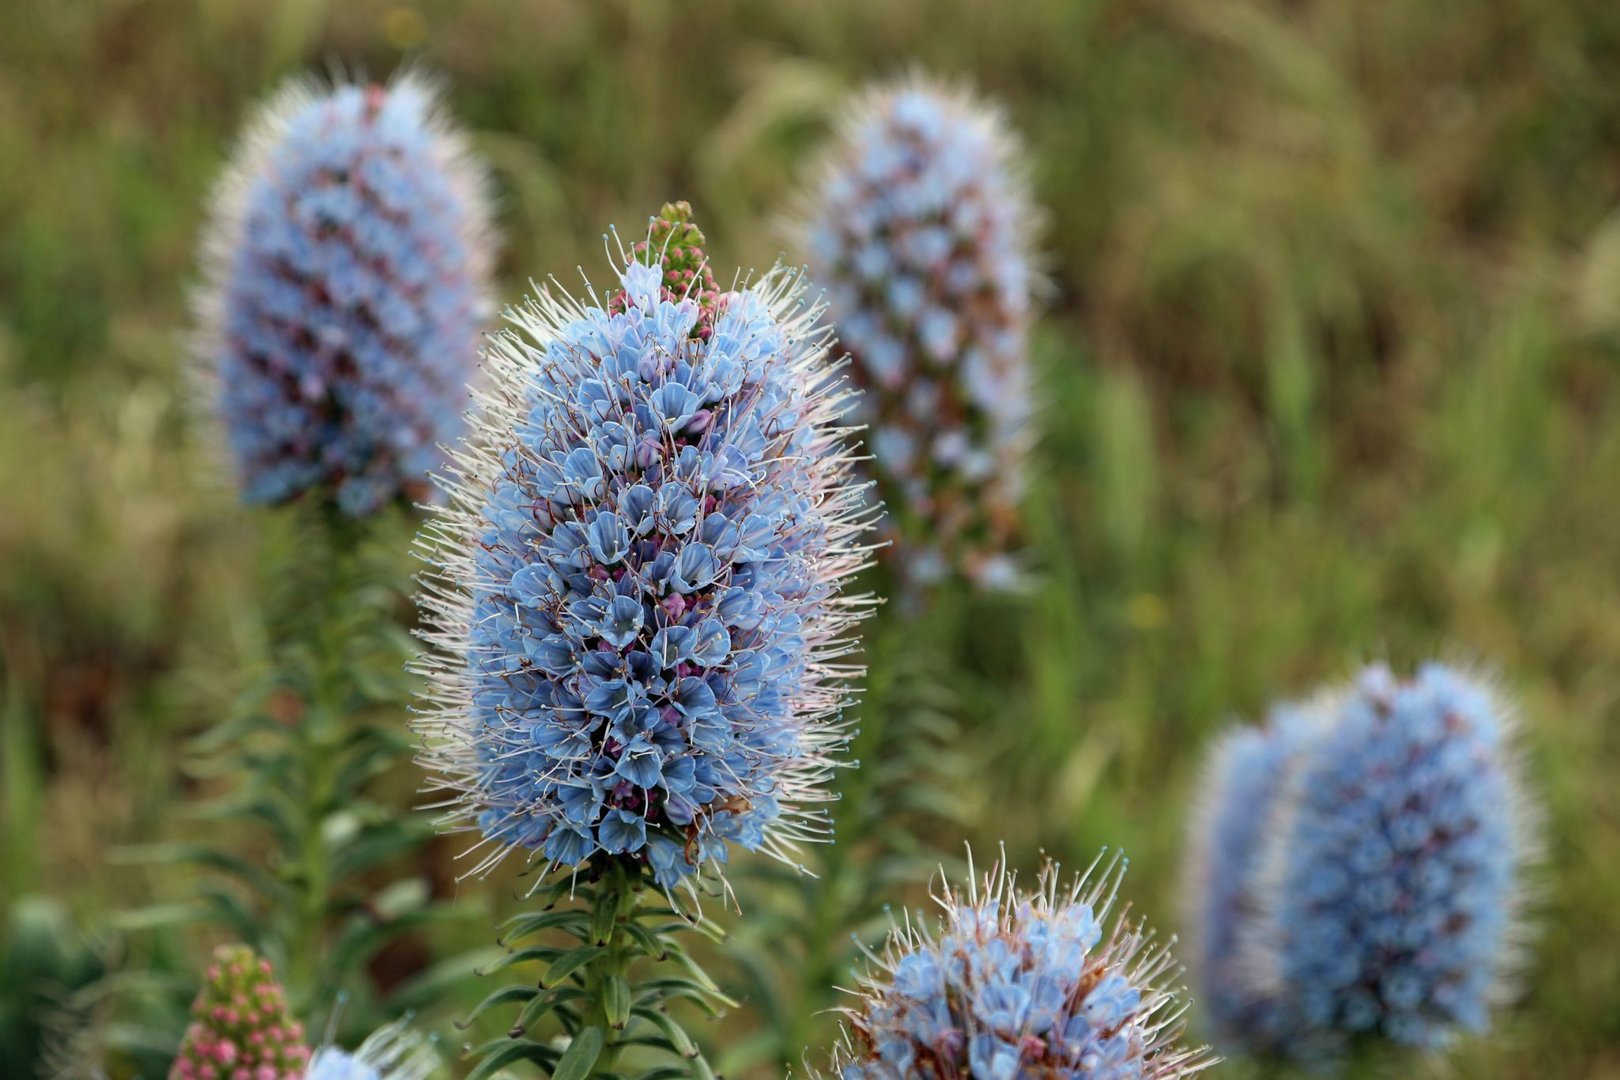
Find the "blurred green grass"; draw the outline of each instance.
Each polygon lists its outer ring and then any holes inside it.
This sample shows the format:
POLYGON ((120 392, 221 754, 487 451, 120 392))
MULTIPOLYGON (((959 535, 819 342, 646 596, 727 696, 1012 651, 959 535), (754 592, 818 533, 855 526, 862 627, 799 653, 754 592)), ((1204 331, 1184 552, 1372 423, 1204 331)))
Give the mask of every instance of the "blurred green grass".
POLYGON ((11 0, 0 44, 0 712, 5 726, 3 898, 34 889, 63 897, 87 920, 159 886, 103 864, 109 845, 161 835, 186 782, 174 772, 175 740, 206 725, 232 696, 256 543, 254 522, 234 506, 183 403, 185 299, 205 196, 243 112, 285 73, 334 66, 381 75, 410 60, 439 72, 498 175, 507 300, 544 275, 602 266, 600 231, 633 224, 670 197, 693 200, 720 264, 768 265, 782 244, 772 220, 843 90, 914 64, 969 78, 1004 101, 1034 154, 1054 296, 1037 344, 1045 434, 1028 503, 1032 556, 1044 585, 1023 598, 952 602, 927 638, 952 642, 964 738, 981 744, 970 838, 1030 863, 1040 848, 1075 862, 1105 843, 1127 849, 1136 908, 1172 933, 1182 818, 1203 745, 1222 725, 1376 657, 1406 665, 1433 654, 1488 663, 1522 704, 1530 771, 1551 809, 1539 944, 1525 999, 1492 1039, 1469 1042, 1436 1075, 1620 1078, 1620 502, 1620 7, 1572 0, 1391 3, 1038 0, 1000 6, 956 0, 727 0, 675 6, 640 0, 469 0, 459 3, 11 0))

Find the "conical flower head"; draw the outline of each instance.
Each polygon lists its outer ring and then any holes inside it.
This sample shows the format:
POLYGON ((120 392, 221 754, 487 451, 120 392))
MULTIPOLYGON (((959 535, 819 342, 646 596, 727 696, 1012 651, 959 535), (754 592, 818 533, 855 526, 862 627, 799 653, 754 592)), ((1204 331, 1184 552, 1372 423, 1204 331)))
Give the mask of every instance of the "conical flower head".
POLYGON ((439 1060, 430 1043, 403 1020, 381 1028, 368 1037, 357 1050, 351 1053, 335 1047, 325 1047, 315 1054, 304 1080, 426 1080, 438 1070, 439 1060))
POLYGON ((1274 1030, 1278 1021, 1274 1002, 1256 998, 1244 980, 1232 976, 1242 965, 1242 950, 1250 919, 1261 901, 1258 869, 1265 831, 1277 814, 1280 792, 1319 723, 1324 702, 1313 706, 1285 706, 1274 709, 1264 728, 1244 727, 1225 734, 1210 753, 1191 829, 1186 890, 1189 964, 1200 977, 1199 1011, 1211 1028, 1232 1040, 1257 1039, 1274 1030))
POLYGON ((297 1080, 303 1076, 309 1057, 302 1025, 290 1018, 282 988, 273 978, 271 965, 244 945, 218 947, 192 1009, 193 1018, 169 1075, 170 1080, 297 1080))
POLYGON ((1432 1048, 1488 1025, 1490 1008, 1503 1000, 1520 955, 1524 868, 1535 852, 1532 814, 1520 786, 1506 711, 1489 688, 1445 666, 1431 663, 1403 681, 1382 666, 1369 667, 1350 688, 1314 707, 1315 719, 1293 732, 1276 728, 1265 734, 1279 767, 1258 784, 1230 783, 1215 811, 1229 819, 1250 814, 1233 801, 1264 803, 1262 819, 1231 852, 1235 885, 1245 902, 1226 908, 1210 901, 1202 935, 1227 944, 1202 956, 1201 981, 1230 1006, 1223 1018, 1229 1037, 1255 1051, 1327 1059, 1368 1041, 1432 1048))
POLYGON ((918 921, 896 929, 875 969, 860 981, 857 1005, 846 1010, 844 1041, 833 1050, 832 1067, 842 1080, 1079 1080, 1133 1080, 1193 1075, 1214 1062, 1204 1050, 1180 1046, 1181 1012, 1165 983, 1175 969, 1167 950, 1153 948, 1143 932, 1109 916, 1123 870, 1116 860, 1092 882, 1090 871, 1062 889, 1056 865, 1045 866, 1032 893, 1020 891, 1013 876, 998 867, 964 895, 946 888, 935 898, 944 913, 936 931, 918 921))
POLYGON ((489 279, 493 245, 483 174, 423 80, 409 75, 388 85, 341 84, 327 90, 298 80, 275 95, 253 121, 219 187, 205 246, 206 283, 198 298, 198 357, 247 502, 278 503, 305 498, 333 505, 351 515, 366 515, 391 500, 426 495, 428 473, 443 463, 439 446, 458 437, 484 325, 491 310, 489 279))
POLYGON ((861 603, 839 597, 842 581, 861 567, 864 493, 850 478, 850 456, 838 420, 847 400, 797 276, 777 270, 749 288, 704 298, 701 240, 682 205, 665 208, 663 242, 627 255, 607 301, 578 302, 546 292, 515 314, 488 354, 490 381, 474 432, 446 483, 451 503, 428 531, 429 556, 439 569, 426 598, 435 704, 421 724, 440 782, 456 794, 452 818, 477 828, 491 849, 480 870, 516 846, 563 868, 602 858, 646 864, 665 888, 725 862, 731 843, 788 857, 794 840, 817 834, 829 757, 845 741, 837 718, 849 669, 834 662, 861 603), (664 259, 677 245, 690 265, 676 272, 664 259))
POLYGON ((1028 338, 1033 309, 1032 239, 1036 220, 1017 142, 996 110, 956 87, 914 77, 866 91, 848 108, 834 144, 808 186, 796 229, 815 281, 825 289, 841 347, 848 350, 864 394, 862 417, 871 429, 870 449, 897 543, 893 551, 900 569, 914 581, 927 582, 957 571, 979 584, 1003 585, 1013 578, 1009 550, 1015 543, 1030 425, 1028 338))

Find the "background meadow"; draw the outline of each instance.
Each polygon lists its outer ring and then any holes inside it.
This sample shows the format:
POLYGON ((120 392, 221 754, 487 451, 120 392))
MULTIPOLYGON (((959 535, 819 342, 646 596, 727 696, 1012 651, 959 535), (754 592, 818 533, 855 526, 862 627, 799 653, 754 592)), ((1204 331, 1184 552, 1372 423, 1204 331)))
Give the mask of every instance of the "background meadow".
MULTIPOLYGON (((1491 1038, 1471 1041, 1424 1075, 1620 1078, 1620 545, 1620 8, 1567 0, 1394 4, 1208 2, 714 2, 214 3, 6 0, 0 44, 0 894, 11 928, 0 971, 19 971, 44 919, 91 950, 90 966, 190 964, 215 937, 136 926, 114 913, 187 895, 174 870, 127 864, 127 846, 185 834, 176 807, 216 784, 188 748, 228 708, 261 655, 264 549, 297 541, 237 504, 188 405, 182 336, 204 201, 244 112, 282 76, 315 67, 384 75, 412 59, 437 73, 498 181, 502 300, 517 301, 533 278, 603 276, 602 228, 636 226, 669 198, 693 202, 717 265, 768 266, 785 245, 776 217, 847 90, 912 65, 967 78, 1004 105, 1031 150, 1052 291, 1035 342, 1041 434, 1026 504, 1032 589, 1014 596, 946 595, 912 628, 874 639, 872 691, 886 718, 845 783, 848 843, 825 853, 822 884, 793 883, 762 867, 740 870, 734 947, 712 965, 744 1006, 702 1031, 729 1077, 773 1077, 829 1030, 802 991, 845 978, 848 932, 874 937, 882 910, 839 889, 916 899, 933 863, 1004 840, 1013 863, 1030 867, 1042 849, 1072 865, 1116 844, 1132 859, 1126 894, 1163 934, 1176 932, 1183 821, 1204 745, 1225 725, 1381 657, 1404 669, 1431 655, 1488 663, 1522 704, 1529 772, 1549 809, 1537 948, 1524 999, 1491 1038), (781 926, 838 909, 862 914, 827 926, 813 955, 781 954, 781 926)), ((454 838, 414 870, 468 916, 401 937, 368 967, 376 993, 427 996, 437 965, 480 947, 517 886, 510 872, 457 885, 454 838)), ((408 768, 376 780, 381 797, 407 803, 420 777, 408 768)), ((0 1020, 8 1039, 26 1027, 9 991, 0 1020)))

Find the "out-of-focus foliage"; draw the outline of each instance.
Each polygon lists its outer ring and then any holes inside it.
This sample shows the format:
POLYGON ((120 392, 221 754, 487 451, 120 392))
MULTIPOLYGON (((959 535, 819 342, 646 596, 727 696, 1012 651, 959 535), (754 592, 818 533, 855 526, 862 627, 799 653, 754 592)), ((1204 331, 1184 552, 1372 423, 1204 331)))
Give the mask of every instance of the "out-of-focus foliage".
POLYGON ((25 895, 11 898, 0 944, 0 1069, 11 1075, 27 1075, 28 1070, 49 1052, 55 1032, 62 1026, 73 1027, 80 1020, 65 1005, 75 992, 103 974, 104 965, 96 950, 80 936, 60 903, 48 897, 25 895), (60 1020, 53 1028, 53 1016, 60 1020))
MULTIPOLYGON (((1165 933, 1175 930, 1181 823, 1202 747, 1225 723, 1380 656, 1402 668, 1437 651, 1491 659, 1523 705, 1529 779, 1547 798, 1549 850, 1527 997, 1489 1042, 1464 1042, 1451 1060, 1469 1077, 1620 1076, 1620 951, 1612 921, 1620 902, 1619 576, 1620 350, 1620 9, 1576 0, 1447 0, 1431 4, 1161 0, 767 2, 294 0, 279 4, 20 0, 7 8, 0 50, 0 750, 4 901, 43 891, 93 928, 113 907, 173 894, 156 869, 106 866, 111 846, 163 837, 192 781, 175 768, 181 739, 211 726, 241 692, 255 621, 256 532, 207 476, 216 472, 181 409, 184 297, 206 195, 242 115, 283 76, 330 60, 383 76, 408 54, 432 65, 495 174, 503 230, 502 299, 548 268, 600 264, 600 222, 633 220, 672 197, 692 199, 718 265, 768 266, 780 244, 772 218, 847 90, 916 62, 1001 100, 1031 149, 1056 294, 1035 336, 1036 395, 1044 414, 1026 502, 1031 592, 944 604, 899 652, 930 648, 974 770, 936 795, 971 819, 930 818, 928 843, 942 851, 1006 836, 1012 863, 1030 868, 1041 847, 1072 865, 1106 842, 1128 851, 1136 907, 1165 933)), ((487 940, 479 919, 387 950, 370 974, 400 999, 436 994, 430 962, 487 940)), ((744 992, 742 1007, 699 1033, 711 1045, 760 1030, 759 995, 744 992)), ((757 888, 717 922, 740 927, 788 902, 757 888)), ((439 896, 456 891, 452 845, 421 867, 439 896)), ((806 1020, 805 1043, 827 1045, 830 1019, 806 1020)), ((768 1056, 731 1077, 781 1075, 768 1056)), ((395 777, 402 806, 419 778, 395 777)), ((193 963, 213 941, 184 941, 193 963)))

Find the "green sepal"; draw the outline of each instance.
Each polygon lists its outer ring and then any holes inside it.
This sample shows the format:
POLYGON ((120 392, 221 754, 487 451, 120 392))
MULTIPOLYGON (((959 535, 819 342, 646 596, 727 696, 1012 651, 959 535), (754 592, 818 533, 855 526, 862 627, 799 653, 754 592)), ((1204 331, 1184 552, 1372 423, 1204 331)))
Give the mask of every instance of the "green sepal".
POLYGON ((599 946, 606 946, 611 939, 615 924, 618 920, 621 904, 621 893, 605 889, 598 893, 591 911, 590 924, 590 941, 599 946))
POLYGON ((616 1030, 622 1030, 628 1022, 631 1008, 631 994, 628 981, 623 974, 613 973, 604 978, 601 989, 604 1014, 610 1026, 616 1030))

